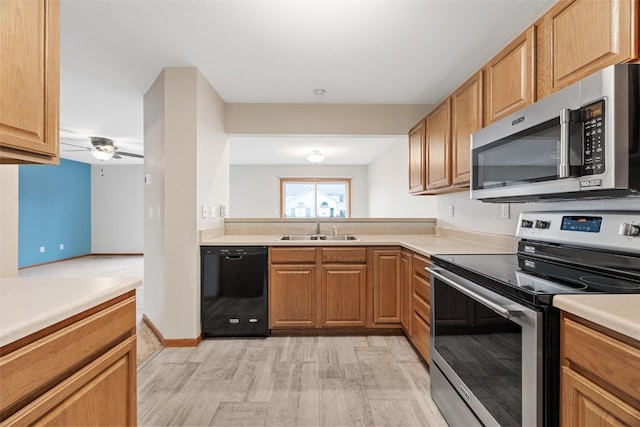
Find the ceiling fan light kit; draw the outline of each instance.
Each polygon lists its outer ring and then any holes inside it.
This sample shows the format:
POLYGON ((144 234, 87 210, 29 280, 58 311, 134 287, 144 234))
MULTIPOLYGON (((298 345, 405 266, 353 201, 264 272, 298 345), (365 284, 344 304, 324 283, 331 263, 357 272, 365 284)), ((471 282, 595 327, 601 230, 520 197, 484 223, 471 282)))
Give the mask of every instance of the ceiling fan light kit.
POLYGON ((143 155, 118 151, 118 147, 115 145, 113 140, 108 138, 91 136, 92 137, 88 137, 93 147, 93 148, 84 147, 64 142, 60 142, 62 144, 82 149, 83 150, 66 150, 69 151, 79 151, 88 150, 97 160, 103 161, 113 159, 122 159, 122 156, 125 156, 143 159, 143 155))
POLYGON ((112 158, 114 154, 114 152, 103 151, 98 149, 94 150, 92 150, 91 153, 96 159, 104 161, 104 160, 108 160, 112 158))

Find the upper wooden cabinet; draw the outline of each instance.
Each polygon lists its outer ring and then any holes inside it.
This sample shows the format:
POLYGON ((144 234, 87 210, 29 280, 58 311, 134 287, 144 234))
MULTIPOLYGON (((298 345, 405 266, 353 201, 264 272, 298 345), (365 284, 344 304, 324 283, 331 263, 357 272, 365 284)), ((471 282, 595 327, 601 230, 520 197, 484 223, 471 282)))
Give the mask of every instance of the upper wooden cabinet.
POLYGON ((471 134, 482 127, 483 123, 483 74, 480 70, 452 94, 451 98, 452 146, 452 161, 451 166, 452 184, 457 186, 468 185, 470 181, 470 144, 471 134))
POLYGON ((423 119, 409 131, 409 193, 415 194, 423 192, 426 188, 425 181, 425 120, 423 119))
POLYGON ((610 65, 628 61, 638 57, 638 1, 630 0, 561 0, 537 23, 540 33, 537 45, 539 66, 544 70, 538 77, 538 96, 542 97, 579 80, 592 73, 610 65))
POLYGON ((451 181, 451 101, 449 97, 445 101, 440 104, 427 116, 426 121, 425 145, 426 147, 426 186, 427 190, 434 190, 450 186, 451 181))
POLYGON ((0 120, 0 163, 58 163, 59 101, 59 0, 9 0, 0 3, 0 120))
POLYGON ((485 67, 485 103, 485 124, 487 125, 530 104, 535 101, 535 26, 531 26, 527 31, 519 36, 488 63, 485 67))

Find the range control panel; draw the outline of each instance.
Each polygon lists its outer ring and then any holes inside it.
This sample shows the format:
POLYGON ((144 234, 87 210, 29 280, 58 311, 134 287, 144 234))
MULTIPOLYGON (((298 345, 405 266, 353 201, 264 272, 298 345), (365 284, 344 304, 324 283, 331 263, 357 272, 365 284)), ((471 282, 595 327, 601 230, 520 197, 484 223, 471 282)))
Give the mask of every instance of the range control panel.
POLYGON ((541 211, 539 212, 524 212, 520 214, 516 235, 519 239, 524 239, 605 249, 617 250, 625 252, 640 253, 640 211, 553 211, 547 212, 541 211))

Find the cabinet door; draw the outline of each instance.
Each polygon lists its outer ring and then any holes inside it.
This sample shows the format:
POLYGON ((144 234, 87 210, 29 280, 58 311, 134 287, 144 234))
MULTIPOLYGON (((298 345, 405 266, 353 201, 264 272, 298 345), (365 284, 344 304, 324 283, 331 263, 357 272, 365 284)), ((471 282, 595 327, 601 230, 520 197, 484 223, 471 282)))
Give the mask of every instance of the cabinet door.
POLYGON ((43 425, 82 426, 98 425, 111 426, 136 426, 137 413, 136 406, 137 399, 136 386, 136 339, 134 335, 115 347, 28 405, 8 419, 3 421, 3 425, 43 425))
POLYGON ((400 324, 400 249, 373 249, 373 320, 374 324, 400 324))
POLYGON ((409 193, 419 193, 425 190, 425 126, 424 119, 409 131, 409 193))
POLYGON ((321 326, 366 326, 366 278, 367 270, 366 265, 358 264, 348 264, 344 265, 323 265, 322 269, 321 326))
POLYGON ((57 0, 21 0, 17 1, 3 1, 0 16, 0 51, 3 59, 0 63, 0 163, 34 162, 39 163, 57 163, 58 150, 59 72, 59 4, 57 0))
POLYGON ((640 426, 640 411, 577 373, 567 366, 563 366, 561 377, 561 426, 565 427, 576 426, 640 426))
POLYGON ((426 144, 426 186, 427 190, 437 189, 450 186, 451 182, 451 166, 450 162, 451 150, 451 144, 450 97, 448 99, 435 108, 427 117, 425 138, 426 144))
POLYGON ((400 309, 401 313, 400 319, 402 327, 407 336, 411 337, 411 309, 412 292, 411 288, 412 282, 412 253, 408 251, 402 250, 400 256, 400 291, 401 305, 400 309))
POLYGON ((535 42, 535 27, 532 26, 524 33, 516 39, 486 65, 484 74, 485 84, 485 126, 530 104, 535 100, 535 52, 534 48, 535 42))
POLYGON ((482 127, 483 123, 483 86, 482 71, 480 71, 463 84, 451 97, 452 107, 452 184, 458 186, 468 185, 470 181, 470 140, 471 134, 482 127))
POLYGON ((545 15, 549 41, 547 51, 540 54, 551 54, 551 73, 547 73, 551 79, 552 92, 573 83, 598 70, 610 65, 626 61, 638 57, 638 2, 629 0, 577 0, 573 1, 561 1, 545 15))
POLYGON ((270 311, 269 322, 271 328, 286 327, 316 327, 316 269, 315 265, 271 265, 270 270, 269 295, 270 311))

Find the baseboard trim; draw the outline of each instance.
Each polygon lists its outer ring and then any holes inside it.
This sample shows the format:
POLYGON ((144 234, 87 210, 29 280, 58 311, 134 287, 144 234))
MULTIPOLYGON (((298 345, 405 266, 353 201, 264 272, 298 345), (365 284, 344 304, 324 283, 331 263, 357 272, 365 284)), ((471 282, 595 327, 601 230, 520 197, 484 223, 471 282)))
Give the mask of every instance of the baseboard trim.
POLYGON ((147 316, 144 313, 142 319, 147 325, 158 339, 163 347, 196 347, 201 342, 203 337, 201 333, 197 338, 173 339, 165 339, 159 330, 147 316))
POLYGON ((143 253, 88 253, 90 254, 85 254, 64 258, 49 261, 41 263, 33 264, 25 266, 19 267, 18 270, 28 269, 29 268, 36 267, 68 261, 87 257, 96 256, 143 256, 143 253))

